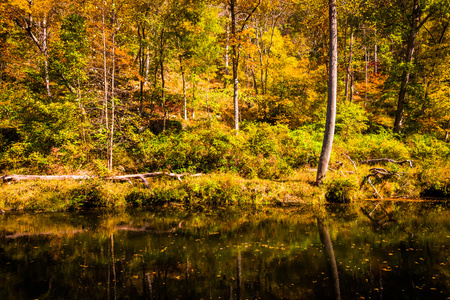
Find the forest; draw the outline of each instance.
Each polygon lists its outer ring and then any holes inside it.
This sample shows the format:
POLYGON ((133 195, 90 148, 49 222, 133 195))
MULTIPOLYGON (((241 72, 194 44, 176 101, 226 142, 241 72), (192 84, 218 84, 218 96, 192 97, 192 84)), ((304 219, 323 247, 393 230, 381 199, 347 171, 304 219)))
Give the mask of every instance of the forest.
POLYGON ((145 205, 158 202, 267 203, 315 202, 324 200, 345 202, 351 199, 445 197, 450 196, 450 2, 446 0, 337 0, 333 1, 279 0, 7 0, 0 3, 0 167, 3 183, 0 192, 0 209, 68 209, 88 206, 145 205), (329 57, 329 5, 336 1, 337 23, 337 98, 333 148, 327 174, 322 185, 315 184, 327 112, 328 80, 331 65, 329 57), (15 175, 78 175, 83 180, 51 181, 28 181, 18 184, 4 184, 21 179, 15 175), (146 184, 120 177, 128 174, 148 174, 131 178, 141 179, 146 184))

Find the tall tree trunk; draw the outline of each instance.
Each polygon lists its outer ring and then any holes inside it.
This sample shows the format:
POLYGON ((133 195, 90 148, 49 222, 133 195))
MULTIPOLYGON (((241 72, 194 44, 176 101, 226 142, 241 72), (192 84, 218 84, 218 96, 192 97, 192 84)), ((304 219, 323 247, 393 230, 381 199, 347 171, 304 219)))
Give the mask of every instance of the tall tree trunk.
POLYGON ((365 91, 364 102, 364 106, 367 106, 367 102, 368 86, 368 59, 369 61, 367 47, 364 47, 365 59, 365 91))
POLYGON ((376 43, 374 46, 374 74, 377 74, 378 72, 378 47, 376 43))
POLYGON ((334 136, 336 113, 337 82, 337 23, 336 0, 329 0, 329 75, 328 90, 327 113, 324 137, 323 142, 322 149, 318 166, 316 181, 317 184, 321 184, 327 172, 329 162, 331 153, 334 136))
POLYGON ((138 54, 139 68, 139 73, 140 77, 139 82, 140 87, 139 90, 139 112, 142 117, 144 110, 144 88, 147 82, 148 74, 148 68, 149 60, 147 47, 144 42, 146 39, 145 30, 145 26, 141 24, 138 24, 137 29, 139 41, 139 50, 138 54))
POLYGON ((256 78, 255 73, 253 68, 252 67, 251 74, 252 72, 253 85, 255 92, 256 96, 257 95, 259 94, 258 89, 256 78))
POLYGON ((195 106, 194 108, 195 103, 196 95, 195 97, 196 85, 195 78, 192 78, 192 119, 195 119, 195 106))
POLYGON ((45 16, 42 23, 43 27, 43 46, 42 48, 44 56, 44 72, 45 80, 47 95, 49 97, 51 97, 50 81, 49 76, 48 55, 48 48, 47 44, 48 40, 47 23, 47 19, 45 16))
MULTIPOLYGON (((104 5, 102 13, 102 28, 103 50, 103 62, 104 88, 103 111, 103 117, 105 122, 106 130, 106 136, 108 136, 109 130, 108 107, 108 82, 107 59, 106 36, 105 10, 106 8, 106 4, 104 1, 104 5)), ((107 151, 107 155, 108 157, 109 149, 109 141, 108 138, 106 144, 107 151)))
POLYGON ((116 20, 115 17, 115 12, 113 12, 113 21, 112 44, 112 60, 111 83, 111 115, 110 138, 110 146, 108 165, 109 170, 112 170, 113 166, 113 149, 114 143, 113 139, 114 135, 115 119, 115 45, 115 25, 116 20))
POLYGON ((210 124, 211 122, 211 117, 209 104, 208 100, 209 96, 210 82, 209 74, 208 73, 207 80, 207 85, 206 100, 206 104, 208 117, 210 124))
POLYGON ((419 29, 420 15, 419 0, 414 0, 412 18, 412 26, 411 31, 408 38, 406 50, 406 55, 405 59, 406 67, 402 75, 401 84, 398 97, 398 102, 396 111, 395 116, 394 129, 394 133, 401 133, 403 125, 404 115, 404 110, 406 102, 406 96, 407 90, 410 80, 410 74, 411 62, 413 61, 413 57, 415 49, 415 42, 419 29))
MULTIPOLYGON (((225 57, 225 74, 228 75, 229 75, 229 53, 228 55, 229 49, 229 25, 227 22, 226 33, 226 40, 225 57)), ((226 83, 226 80, 225 81, 226 83)))
POLYGON ((346 70, 345 90, 345 100, 347 101, 349 98, 349 89, 352 82, 351 81, 352 64, 353 54, 353 38, 354 34, 353 32, 353 28, 351 25, 350 32, 350 36, 349 55, 348 62, 346 70))
POLYGON ((186 83, 185 74, 182 57, 183 56, 179 55, 180 68, 182 77, 182 81, 183 97, 183 102, 184 118, 185 120, 189 119, 187 117, 187 106, 186 87, 186 83))
POLYGON ((233 41, 232 48, 232 56, 233 78, 233 93, 234 115, 234 120, 236 133, 240 132, 239 131, 239 111, 238 94, 239 90, 238 77, 238 73, 239 51, 237 42, 236 21, 236 14, 235 10, 236 6, 236 0, 232 0, 228 3, 230 4, 231 24, 231 36, 233 41))
POLYGON ((164 42, 165 34, 164 29, 161 30, 160 43, 160 61, 161 81, 161 94, 163 113, 163 131, 167 130, 166 129, 166 116, 167 118, 166 110, 165 91, 165 87, 164 66, 164 42))
POLYGON ((445 133, 445 137, 444 139, 446 143, 449 141, 450 125, 450 119, 447 123, 447 127, 445 133))

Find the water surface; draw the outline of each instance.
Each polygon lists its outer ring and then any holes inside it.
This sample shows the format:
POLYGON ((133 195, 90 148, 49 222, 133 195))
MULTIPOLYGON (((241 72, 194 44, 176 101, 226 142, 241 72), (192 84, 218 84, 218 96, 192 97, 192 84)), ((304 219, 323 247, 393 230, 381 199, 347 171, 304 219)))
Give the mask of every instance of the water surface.
POLYGON ((446 203, 406 202, 366 203, 357 205, 316 207, 304 206, 287 208, 211 207, 158 207, 150 210, 132 209, 118 211, 96 210, 65 213, 7 213, 0 216, 0 299, 340 299, 450 299, 450 206, 446 203))

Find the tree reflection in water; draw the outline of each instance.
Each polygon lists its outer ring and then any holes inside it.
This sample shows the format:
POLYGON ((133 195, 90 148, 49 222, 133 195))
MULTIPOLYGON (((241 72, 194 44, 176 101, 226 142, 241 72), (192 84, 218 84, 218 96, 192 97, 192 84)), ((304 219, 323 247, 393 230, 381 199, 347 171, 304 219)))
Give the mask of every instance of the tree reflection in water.
POLYGON ((379 204, 365 203, 357 205, 328 206, 322 210, 308 206, 292 208, 265 208, 261 209, 212 207, 203 211, 163 208, 153 210, 97 211, 44 214, 8 213, 0 216, 0 299, 56 299, 249 299, 381 299, 446 299, 449 295, 450 236, 448 204, 385 202, 379 204))

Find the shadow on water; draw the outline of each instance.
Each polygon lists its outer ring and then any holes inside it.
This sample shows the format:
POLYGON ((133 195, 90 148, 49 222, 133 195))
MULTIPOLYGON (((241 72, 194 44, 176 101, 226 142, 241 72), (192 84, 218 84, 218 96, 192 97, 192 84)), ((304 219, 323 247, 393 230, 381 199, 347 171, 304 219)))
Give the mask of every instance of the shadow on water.
POLYGON ((0 216, 0 299, 245 299, 447 299, 449 295, 450 233, 448 204, 393 202, 363 202, 356 205, 330 205, 320 208, 305 205, 293 208, 266 207, 257 210, 246 207, 160 207, 153 209, 130 209, 118 211, 92 210, 83 212, 30 214, 24 213, 8 213, 0 216))

